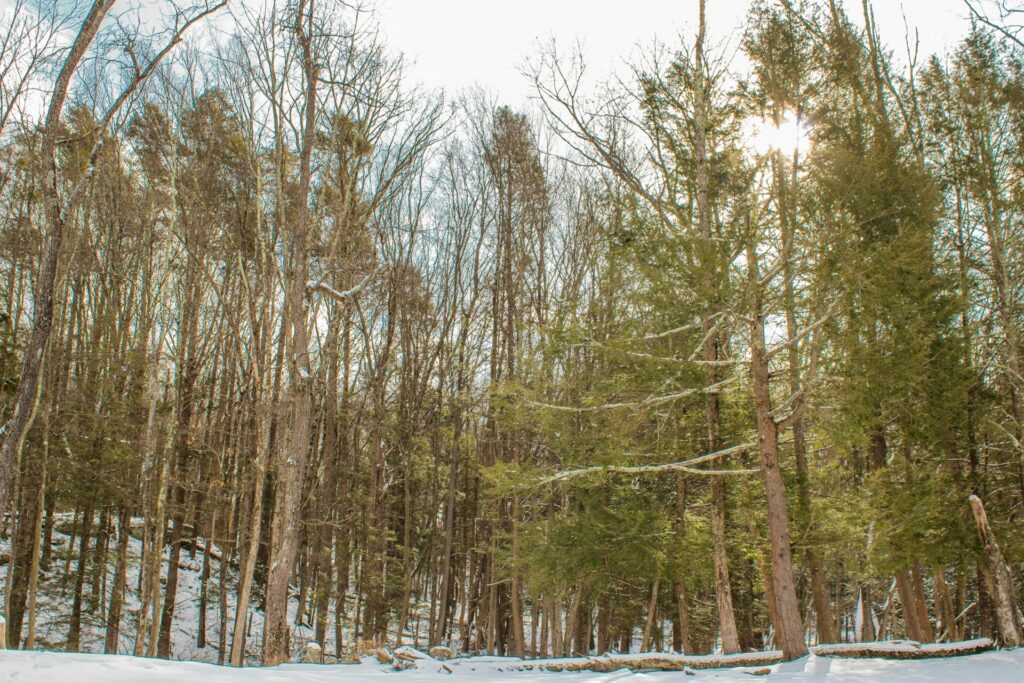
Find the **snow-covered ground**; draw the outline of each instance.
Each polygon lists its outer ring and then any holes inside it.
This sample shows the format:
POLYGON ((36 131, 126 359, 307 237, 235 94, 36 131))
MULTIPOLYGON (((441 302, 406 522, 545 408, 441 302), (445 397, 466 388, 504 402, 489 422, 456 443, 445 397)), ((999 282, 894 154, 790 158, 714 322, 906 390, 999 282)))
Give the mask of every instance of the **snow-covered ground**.
MULTIPOLYGON (((215 663, 218 657, 217 645, 220 633, 219 594, 220 550, 212 553, 208 594, 206 646, 200 649, 197 645, 203 548, 201 544, 193 555, 187 547, 183 548, 179 563, 178 586, 172 630, 172 658, 215 663)), ((70 514, 58 513, 54 533, 53 558, 50 571, 41 573, 38 626, 38 640, 42 648, 60 650, 66 643, 73 585, 71 579, 77 565, 78 540, 68 561, 70 514)), ((140 602, 139 590, 142 520, 138 518, 133 520, 129 543, 127 581, 118 649, 119 654, 133 653, 140 602)), ((94 610, 84 610, 82 618, 81 650, 90 653, 103 652, 106 623, 103 616, 114 581, 116 542, 116 531, 108 551, 105 584, 95 591, 99 596, 94 610)), ((259 661, 259 648, 263 617, 254 600, 249 612, 250 632, 247 641, 247 661, 254 663, 259 661)), ((298 605, 294 598, 289 605, 292 628, 293 651, 301 654, 305 643, 312 639, 312 629, 307 625, 294 625, 294 618, 298 605)), ((233 567, 229 569, 228 618, 233 620, 236 601, 235 591, 236 573, 233 567)), ((92 566, 87 572, 84 605, 90 605, 94 591, 92 566)), ((161 569, 162 584, 166 580, 168 550, 165 548, 161 569)), ((6 583, 7 563, 0 566, 0 587, 6 583)), ((0 541, 0 556, 9 554, 9 540, 0 541)))
POLYGON ((27 681, 67 683, 121 683, 140 681, 151 683, 194 681, 198 683, 359 683, 377 680, 391 680, 397 683, 436 683, 442 681, 513 681, 524 683, 608 683, 623 681, 653 683, 686 681, 747 682, 763 678, 772 681, 799 681, 803 683, 873 683, 890 681, 902 683, 1018 683, 1024 680, 1024 650, 990 652, 969 656, 909 661, 870 659, 847 659, 811 656, 796 661, 763 668, 752 667, 722 670, 698 670, 689 675, 678 672, 646 672, 623 669, 606 673, 545 671, 541 662, 494 657, 475 657, 442 662, 424 656, 410 669, 398 672, 391 666, 367 657, 358 665, 287 664, 280 667, 236 669, 194 662, 178 662, 119 656, 13 651, 0 652, 0 681, 27 681), (520 670, 527 664, 535 666, 532 670, 520 670))
MULTIPOLYGON (((199 590, 203 556, 201 547, 193 557, 186 549, 182 554, 172 642, 174 658, 200 661, 168 661, 125 656, 133 649, 138 608, 138 563, 141 545, 137 535, 141 526, 137 519, 129 546, 129 571, 118 656, 48 652, 0 651, 0 681, 53 681, 59 683, 193 681, 219 683, 349 682, 360 683, 391 675, 395 681, 488 680, 559 683, 631 681, 656 683, 682 680, 735 682, 762 679, 816 683, 898 681, 978 682, 983 683, 1024 682, 1024 650, 909 661, 852 658, 860 644, 828 646, 838 657, 813 655, 791 663, 717 669, 700 668, 729 659, 719 656, 689 658, 686 663, 696 671, 640 671, 645 659, 673 660, 679 669, 682 665, 681 656, 668 654, 644 655, 617 655, 611 663, 608 658, 540 660, 479 656, 441 662, 413 650, 398 651, 400 665, 407 668, 397 672, 395 665, 364 656, 360 664, 287 664, 279 667, 235 669, 202 663, 216 661, 219 630, 218 589, 221 553, 212 553, 206 648, 197 648, 199 590), (579 670, 588 662, 600 665, 601 672, 579 670)), ((43 574, 40 586, 39 647, 53 651, 65 647, 75 555, 68 556, 68 515, 61 515, 56 530, 52 570, 43 574)), ((104 627, 102 611, 113 583, 113 555, 103 585, 97 591, 97 611, 83 614, 82 649, 90 653, 102 651, 104 627)), ((263 614, 254 606, 250 611, 252 627, 247 660, 256 664, 263 614)), ((292 626, 292 656, 300 659, 312 635, 308 626, 292 626)), ((915 649, 919 651, 942 647, 890 642, 873 644, 874 651, 915 649)), ((234 570, 228 569, 229 616, 234 614, 234 570)), ((86 582, 86 604, 91 599, 93 578, 91 570, 86 582)), ((980 640, 957 645, 966 651, 980 644, 980 640)), ((10 551, 6 541, 0 541, 0 555, 10 551)), ((0 565, 0 585, 4 581, 7 567, 0 565)), ((294 620, 297 602, 293 599, 289 609, 294 620)), ((410 634, 405 642, 425 641, 410 634)), ((770 661, 775 653, 760 653, 770 661)), ((346 642, 352 642, 352 634, 346 631, 346 642)))

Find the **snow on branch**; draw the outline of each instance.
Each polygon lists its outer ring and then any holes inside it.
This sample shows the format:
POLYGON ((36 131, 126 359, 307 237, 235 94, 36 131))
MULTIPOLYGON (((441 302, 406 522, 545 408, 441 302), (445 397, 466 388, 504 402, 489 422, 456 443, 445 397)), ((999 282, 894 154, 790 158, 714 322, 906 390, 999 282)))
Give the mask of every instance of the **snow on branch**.
POLYGON ((697 321, 680 326, 663 332, 646 335, 640 339, 646 341, 656 340, 675 335, 701 326, 703 321, 697 321))
POLYGON ((641 408, 659 405, 702 393, 720 393, 721 389, 736 381, 736 377, 732 377, 707 387, 688 389, 674 393, 650 397, 637 401, 610 403, 588 406, 569 406, 539 402, 531 400, 524 401, 527 405, 537 408, 566 412, 573 412, 578 413, 627 408, 641 408))
POLYGON ((354 286, 344 291, 339 291, 333 288, 324 281, 316 282, 310 281, 308 284, 309 290, 318 291, 339 301, 343 302, 357 295, 365 289, 377 271, 374 270, 369 273, 358 283, 354 286))
POLYGON ((587 347, 602 349, 621 354, 627 357, 662 363, 667 363, 689 365, 710 365, 728 367, 738 365, 745 361, 734 359, 717 360, 713 361, 697 359, 692 357, 688 358, 681 358, 662 356, 619 348, 614 346, 610 346, 598 341, 588 342, 587 347))
POLYGON ((684 461, 654 465, 626 466, 600 465, 559 472, 540 480, 538 484, 547 484, 590 475, 607 473, 624 474, 647 474, 680 471, 700 475, 745 475, 758 473, 759 469, 719 470, 706 470, 698 469, 693 466, 706 462, 724 457, 732 454, 741 453, 757 446, 755 442, 750 442, 694 457, 684 461))

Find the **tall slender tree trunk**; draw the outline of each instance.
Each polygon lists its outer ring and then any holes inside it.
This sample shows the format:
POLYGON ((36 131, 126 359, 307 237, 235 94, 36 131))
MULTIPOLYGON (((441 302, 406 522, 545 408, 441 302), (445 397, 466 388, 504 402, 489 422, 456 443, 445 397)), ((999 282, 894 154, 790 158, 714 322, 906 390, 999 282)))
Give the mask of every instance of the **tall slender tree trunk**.
POLYGON ((940 629, 937 640, 941 641, 952 641, 961 640, 956 621, 956 614, 950 592, 946 583, 945 570, 942 565, 935 565, 933 572, 933 592, 936 610, 939 620, 940 629))
POLYGON ((648 606, 641 647, 641 652, 650 652, 652 630, 654 625, 657 609, 658 597, 660 585, 660 578, 655 580, 652 585, 650 599, 648 606))
POLYGON ((308 230, 313 148, 316 131, 318 70, 312 50, 314 19, 314 0, 300 0, 295 13, 295 30, 300 48, 305 91, 304 100, 305 112, 299 162, 299 181, 293 199, 296 217, 290 236, 289 266, 285 282, 286 294, 285 315, 288 337, 289 384, 285 399, 288 413, 281 446, 274 455, 276 478, 273 521, 270 544, 270 566, 267 583, 262 662, 269 667, 288 659, 290 635, 287 613, 289 583, 297 555, 300 532, 301 495, 310 442, 311 409, 307 298, 309 267, 308 230))
POLYGON ((107 621, 104 652, 110 654, 117 654, 124 594, 126 585, 131 516, 128 507, 124 505, 120 512, 118 524, 118 550, 116 563, 114 584, 111 590, 107 621))
MULTIPOLYGON (((157 468, 157 477, 156 506, 154 524, 155 530, 149 568, 147 572, 147 578, 150 607, 150 639, 146 656, 157 656, 162 622, 160 596, 161 585, 160 578, 160 567, 163 554, 167 520, 167 492, 171 458, 169 453, 163 453, 157 468)), ((174 429, 168 431, 168 441, 173 439, 174 429)), ((172 446, 168 445, 165 450, 169 452, 172 446)), ((173 414, 170 423, 174 424, 173 414)))
POLYGON ((77 652, 80 648, 83 591, 89 555, 89 544, 91 533, 93 510, 87 505, 83 511, 81 525, 81 532, 73 595, 72 600, 72 605, 66 649, 69 652, 77 652))
MULTIPOLYGON (((47 418, 43 436, 44 440, 41 463, 40 486, 37 504, 32 545, 28 592, 28 622, 25 649, 30 650, 35 648, 38 601, 39 577, 41 570, 42 550, 41 546, 44 540, 43 527, 44 514, 46 507, 46 495, 49 442, 49 422, 47 418)), ((15 647, 18 643, 12 643, 15 647)))
POLYGON ((747 245, 748 281, 751 289, 750 334, 751 340, 750 363, 757 427, 757 439, 767 503, 767 514, 771 549, 770 578, 776 617, 775 629, 777 642, 785 659, 795 659, 808 653, 804 638, 803 627, 793 574, 785 485, 781 471, 778 449, 778 429, 772 413, 769 370, 764 331, 764 316, 756 249, 752 243, 747 245))
POLYGON ((924 626, 921 622, 921 611, 917 603, 918 599, 915 591, 913 578, 909 569, 904 568, 895 572, 896 585, 902 607, 908 637, 912 640, 920 642, 928 642, 927 633, 924 626))
POLYGON ((235 615, 232 633, 230 664, 239 667, 244 665, 246 629, 256 561, 261 534, 263 495, 270 446, 269 441, 270 419, 258 398, 256 421, 258 428, 255 435, 256 451, 254 479, 252 487, 252 502, 249 517, 249 527, 246 533, 246 546, 240 550, 240 564, 235 615))
POLYGON ((200 592, 198 609, 197 637, 196 642, 197 648, 202 649, 207 646, 207 617, 209 598, 209 583, 211 572, 211 558, 217 520, 216 505, 212 500, 215 494, 215 488, 211 487, 210 499, 211 515, 205 537, 205 546, 200 577, 200 592))
POLYGON ((444 538, 442 556, 438 625, 436 631, 431 638, 431 644, 442 643, 447 636, 447 626, 449 622, 449 615, 452 611, 451 604, 452 570, 452 557, 455 529, 455 516, 458 476, 460 442, 462 437, 461 382, 462 372, 461 367, 457 372, 453 412, 453 432, 447 484, 444 527, 444 538))
MULTIPOLYGON (((696 102, 694 116, 694 152, 696 160, 697 206, 700 232, 708 254, 717 253, 713 247, 714 235, 711 222, 709 164, 707 152, 707 119, 708 97, 705 73, 704 45, 706 28, 705 0, 700 0, 698 30, 695 45, 696 102)), ((724 479, 713 477, 711 483, 711 505, 710 520, 715 576, 716 597, 723 652, 727 654, 738 652, 740 647, 734 610, 726 544, 726 496, 724 479)), ((719 396, 713 388, 719 381, 718 369, 720 336, 715 328, 716 322, 710 315, 705 315, 702 324, 704 334, 703 357, 705 362, 706 416, 708 439, 708 453, 721 449, 721 422, 719 396)), ((704 264, 706 283, 710 288, 721 287, 723 283, 715 281, 721 274, 713 257, 704 264)))
POLYGON ((521 512, 519 495, 512 497, 511 517, 512 533, 512 554, 514 566, 511 587, 512 636, 514 655, 520 658, 525 658, 526 652, 525 631, 523 609, 523 582, 518 564, 519 540, 519 519, 521 512))
MULTIPOLYGON (((679 634, 674 633, 674 640, 678 640, 678 649, 683 653, 693 654, 692 644, 690 632, 690 624, 688 594, 686 586, 686 578, 681 563, 674 584, 677 612, 677 617, 675 624, 679 634)), ((676 502, 677 506, 676 531, 677 541, 680 545, 684 542, 686 525, 686 507, 687 503, 685 474, 681 472, 676 475, 676 502)))
MULTIPOLYGON (((798 397, 803 390, 802 365, 804 360, 798 344, 797 305, 794 283, 793 253, 795 244, 798 215, 796 187, 799 163, 799 150, 794 150, 787 181, 782 151, 776 150, 772 158, 774 171, 782 246, 783 294, 788 345, 789 380, 791 394, 798 397)), ((811 588, 819 643, 832 643, 838 641, 829 595, 817 549, 809 545, 803 552, 811 588)), ((808 463, 804 419, 799 413, 791 424, 797 475, 800 524, 809 525, 811 519, 808 463)), ((773 123, 778 126, 784 113, 776 105, 773 109, 773 123)), ((793 410, 802 411, 802 397, 793 410)))
POLYGON ((926 597, 922 570, 919 562, 915 562, 911 570, 912 583, 915 599, 915 607, 918 612, 918 619, 924 638, 923 642, 934 642, 935 638, 934 630, 929 615, 927 598, 926 597))
MULTIPOLYGON (((165 585, 163 606, 160 613, 157 649, 157 657, 164 659, 170 659, 172 652, 172 642, 171 635, 172 625, 177 599, 177 588, 183 536, 183 519, 181 511, 175 513, 172 519, 171 535, 169 540, 170 550, 168 556, 167 576, 165 585)), ((183 495, 179 495, 176 503, 179 508, 184 505, 183 495)))

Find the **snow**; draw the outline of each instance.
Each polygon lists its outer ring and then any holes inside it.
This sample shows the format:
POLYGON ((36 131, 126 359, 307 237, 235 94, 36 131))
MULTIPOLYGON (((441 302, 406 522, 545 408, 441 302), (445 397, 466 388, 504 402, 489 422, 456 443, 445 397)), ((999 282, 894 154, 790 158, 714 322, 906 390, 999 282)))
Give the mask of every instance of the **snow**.
MULTIPOLYGON (((197 637, 204 544, 201 540, 193 557, 187 545, 182 548, 179 564, 178 584, 171 638, 173 658, 209 662, 217 661, 220 623, 218 596, 221 548, 211 547, 211 569, 208 587, 207 628, 207 646, 202 648, 197 647, 197 637)), ((57 513, 55 526, 52 565, 50 571, 41 573, 37 635, 40 648, 62 649, 66 643, 70 616, 72 583, 67 578, 75 574, 78 540, 66 572, 71 514, 57 513)), ((134 518, 132 522, 128 556, 127 581, 118 648, 119 655, 133 653, 138 615, 141 603, 138 591, 140 571, 142 518, 134 518)), ((81 650, 91 653, 103 652, 105 625, 99 613, 84 611, 82 619, 81 650)), ((249 611, 251 624, 246 642, 246 658, 249 663, 258 663, 263 617, 254 598, 249 611)), ((303 653, 306 642, 313 638, 310 626, 293 624, 298 602, 292 599, 289 605, 293 653, 303 653)), ((116 530, 108 552, 106 587, 102 600, 105 605, 114 582, 116 539, 116 530)), ((228 573, 228 603, 229 629, 233 623, 236 601, 235 589, 237 578, 235 570, 232 566, 228 573)), ((91 591, 92 567, 90 563, 83 603, 89 605, 91 591)), ((161 583, 165 582, 169 549, 165 547, 161 564, 161 583)), ((0 540, 0 555, 9 554, 9 539, 0 540)), ((6 582, 7 565, 0 566, 0 587, 6 582)), ((352 635, 346 630, 346 639, 352 635)))
MULTIPOLYGON (((195 662, 179 662, 121 656, 15 651, 0 652, 0 681, 73 681, 77 683, 124 683, 130 681, 163 682, 200 681, 204 683, 339 683, 360 683, 390 679, 396 683, 436 683, 440 681, 504 680, 525 683, 615 683, 622 681, 657 683, 685 680, 725 683, 757 680, 765 669, 747 668, 696 671, 684 676, 679 672, 631 671, 625 668, 607 673, 579 672, 554 673, 543 669, 543 662, 497 657, 474 657, 441 662, 418 652, 411 668, 396 673, 394 666, 368 658, 355 665, 286 664, 277 667, 236 669, 195 662), (535 665, 531 670, 513 670, 528 664, 535 665)), ((844 659, 811 655, 802 659, 769 667, 768 680, 808 683, 863 683, 883 681, 949 683, 1001 683, 1020 682, 1024 676, 1024 650, 987 652, 983 654, 953 658, 906 661, 871 659, 844 659)))
MULTIPOLYGON (((205 663, 216 661, 219 623, 218 594, 221 548, 212 547, 206 648, 196 647, 200 577, 205 547, 199 543, 194 556, 184 547, 179 567, 179 584, 172 635, 172 658, 197 661, 168 661, 127 656, 133 649, 137 614, 141 520, 136 519, 129 545, 129 567, 119 651, 120 656, 54 652, 0 651, 0 681, 71 681, 75 683, 143 681, 147 683, 194 681, 221 683, 348 682, 361 683, 392 675, 390 680, 416 682, 499 680, 552 683, 705 681, 736 682, 762 678, 751 674, 770 672, 769 679, 807 683, 865 683, 879 681, 945 681, 995 683, 1024 681, 1024 650, 969 653, 992 646, 984 640, 953 644, 923 645, 907 641, 815 647, 815 654, 793 662, 773 664, 780 656, 774 652, 686 657, 663 653, 610 655, 601 657, 525 660, 508 657, 479 656, 440 661, 411 648, 398 648, 392 663, 364 656, 360 664, 287 664, 277 667, 236 669, 205 663), (656 664, 676 671, 644 670, 656 664), (939 659, 932 657, 942 652, 961 655, 939 659), (873 653, 884 654, 888 659, 866 658, 873 653)), ((64 647, 70 610, 71 576, 76 557, 67 558, 69 514, 58 516, 51 573, 41 575, 38 629, 39 647, 56 650, 64 647)), ((82 649, 95 654, 103 648, 103 624, 99 614, 83 613, 82 649)), ((257 664, 263 614, 253 604, 247 662, 257 664)), ((301 658, 313 634, 308 626, 292 626, 292 653, 301 658)), ((228 570, 229 621, 234 618, 234 568, 228 570)), ((107 598, 113 582, 113 544, 107 574, 107 598)), ((415 636, 415 626, 406 642, 423 644, 425 638, 415 636)), ((293 622, 297 603, 293 598, 289 611, 293 622)), ((7 541, 1 541, 0 555, 10 550, 7 541)), ((7 566, 0 566, 0 583, 4 582, 7 566)), ((90 601, 91 571, 84 601, 90 601)), ((345 642, 353 642, 353 635, 346 627, 345 642)), ((328 646, 328 661, 334 661, 328 646)), ((166 572, 166 550, 162 570, 166 572)))

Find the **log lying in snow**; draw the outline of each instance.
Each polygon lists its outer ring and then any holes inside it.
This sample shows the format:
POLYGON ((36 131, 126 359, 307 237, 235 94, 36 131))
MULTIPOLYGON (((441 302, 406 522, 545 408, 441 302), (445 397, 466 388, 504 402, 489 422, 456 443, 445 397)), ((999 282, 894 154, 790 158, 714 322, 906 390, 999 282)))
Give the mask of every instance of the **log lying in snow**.
MULTIPOLYGON (((524 662, 515 666, 503 667, 502 671, 525 671, 534 670, 558 672, 579 671, 609 672, 621 669, 656 671, 678 671, 727 668, 765 667, 782 662, 782 653, 778 651, 766 651, 719 655, 694 656, 656 653, 625 655, 612 654, 590 658, 573 658, 524 662)), ((977 654, 991 649, 995 646, 991 639, 983 638, 964 642, 923 644, 912 641, 892 641, 823 645, 809 648, 814 655, 824 657, 901 659, 941 658, 977 654)))
POLYGON ((539 670, 556 672, 565 671, 580 671, 609 672, 621 669, 660 671, 683 671, 693 669, 708 669, 732 667, 762 667, 782 662, 782 653, 778 651, 767 651, 721 655, 693 656, 655 653, 624 655, 607 655, 590 658, 573 658, 528 662, 502 670, 539 670))
POLYGON ((992 639, 982 638, 963 642, 921 644, 914 641, 892 641, 822 645, 810 649, 817 656, 853 658, 914 659, 953 657, 976 654, 993 649, 994 645, 992 639))
POLYGON ((728 667, 761 667, 781 662, 782 654, 779 650, 766 652, 738 653, 732 655, 706 656, 637 655, 633 656, 608 656, 580 662, 569 662, 562 668, 554 668, 557 664, 545 668, 554 671, 571 671, 588 670, 598 672, 609 672, 624 668, 635 670, 670 671, 682 671, 688 669, 710 669, 728 667))

